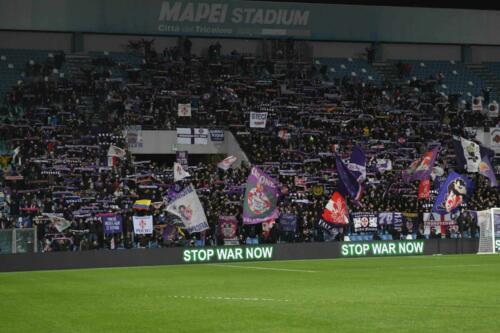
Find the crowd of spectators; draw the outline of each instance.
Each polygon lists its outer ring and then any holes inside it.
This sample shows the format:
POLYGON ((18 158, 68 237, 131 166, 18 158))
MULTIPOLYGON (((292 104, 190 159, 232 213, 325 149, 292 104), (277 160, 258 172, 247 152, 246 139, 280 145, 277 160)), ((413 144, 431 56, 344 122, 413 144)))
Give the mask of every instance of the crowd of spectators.
MULTIPOLYGON (((457 169, 451 139, 454 134, 472 139, 475 135, 467 128, 498 126, 498 118, 492 118, 437 92, 432 83, 415 81, 405 86, 375 86, 352 77, 330 80, 311 63, 262 59, 232 51, 230 56, 221 56, 221 43, 211 45, 209 58, 191 56, 191 42, 183 40, 181 49, 154 52, 148 48, 141 66, 113 60, 104 55, 80 69, 80 76, 45 80, 42 73, 36 70, 7 94, 1 110, 2 137, 15 152, 13 158, 3 166, 0 188, 3 192, 0 229, 35 227, 41 251, 224 244, 217 226, 219 215, 235 215, 239 223, 238 237, 241 243, 258 238, 260 242, 297 242, 339 240, 354 232, 351 225, 333 232, 321 229, 317 224, 328 198, 336 189, 335 153, 347 160, 354 145, 362 146, 368 158, 365 192, 360 206, 348 201, 349 211, 403 212, 408 221, 398 231, 392 226, 380 226, 373 238, 389 233, 394 237, 461 237, 477 235, 477 228, 469 212, 500 206, 499 189, 491 187, 487 179, 477 174, 469 174, 475 183, 475 191, 456 218, 457 226, 438 236, 434 230, 424 236, 423 214, 430 211, 440 182, 445 178, 448 170, 457 169), (163 231, 175 218, 164 211, 163 197, 174 186, 171 161, 141 161, 129 153, 115 165, 109 165, 107 154, 110 145, 128 148, 122 131, 130 127, 167 130, 197 125, 231 130, 250 160, 225 172, 208 160, 189 167, 192 182, 202 202, 210 227, 208 231, 191 235, 178 228, 168 236, 163 231), (267 232, 259 225, 242 225, 242 203, 245 184, 251 165, 258 165, 279 182, 282 194, 279 201, 280 212, 297 216, 297 226, 294 233, 280 231, 279 221, 267 232), (430 200, 417 200, 417 183, 404 184, 400 173, 434 143, 442 144, 432 178, 435 184, 430 200), (139 236, 133 234, 132 215, 152 214, 155 228, 153 235, 139 236), (104 235, 100 214, 111 212, 123 216, 123 233, 104 235), (268 112, 266 129, 249 128, 250 111, 268 112), (177 115, 177 103, 192 103, 193 117, 181 120, 177 115), (72 224, 59 232, 49 218, 50 214, 59 214, 72 224), (153 203, 148 211, 136 211, 132 206, 136 199, 150 199, 153 203), (379 165, 390 160, 391 167, 379 165)), ((401 72, 412 70, 402 65, 401 72)))

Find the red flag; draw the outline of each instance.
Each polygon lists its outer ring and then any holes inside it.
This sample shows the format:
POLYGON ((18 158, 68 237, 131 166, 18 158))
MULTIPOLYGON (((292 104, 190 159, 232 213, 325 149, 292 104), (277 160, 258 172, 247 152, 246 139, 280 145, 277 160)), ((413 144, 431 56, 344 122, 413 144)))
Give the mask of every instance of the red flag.
POLYGON ((430 180, 428 179, 424 179, 426 180, 421 180, 420 183, 418 193, 418 199, 429 199, 430 197, 430 180))
POLYGON ((346 225, 349 221, 348 216, 348 212, 346 202, 343 196, 339 193, 335 192, 327 204, 323 212, 322 217, 325 221, 333 224, 342 225, 346 225))

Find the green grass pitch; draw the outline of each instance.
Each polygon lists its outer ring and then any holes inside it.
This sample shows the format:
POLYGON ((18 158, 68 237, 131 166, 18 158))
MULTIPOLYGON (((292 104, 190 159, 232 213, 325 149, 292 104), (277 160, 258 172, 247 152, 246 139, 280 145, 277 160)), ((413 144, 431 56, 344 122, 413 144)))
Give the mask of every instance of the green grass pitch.
POLYGON ((500 332, 500 255, 462 255, 458 256, 405 257, 238 263, 55 271, 0 273, 0 332, 97 332, 101 333, 124 332, 405 332, 500 332))

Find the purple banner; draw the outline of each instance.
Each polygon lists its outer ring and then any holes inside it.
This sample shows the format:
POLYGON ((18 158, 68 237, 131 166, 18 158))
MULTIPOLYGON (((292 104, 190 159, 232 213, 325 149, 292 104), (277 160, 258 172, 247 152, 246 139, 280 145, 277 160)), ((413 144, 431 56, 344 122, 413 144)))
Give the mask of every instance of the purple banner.
POLYGON ((359 201, 361 199, 363 188, 342 161, 340 157, 336 155, 336 164, 338 175, 339 175, 338 190, 343 196, 350 195, 355 201, 359 201))
POLYGON ((104 234, 108 234, 121 233, 122 231, 122 217, 119 215, 107 215, 101 217, 103 225, 104 234))
POLYGON ((237 237, 238 223, 238 222, 235 216, 219 216, 219 218, 218 225, 220 234, 222 235, 224 239, 233 239, 237 237))
POLYGON ((188 151, 176 151, 176 162, 180 164, 186 171, 188 167, 188 151))
POLYGON ((279 190, 274 180, 257 167, 253 167, 249 176, 248 176, 243 207, 243 224, 255 224, 276 219, 279 215, 279 211, 277 207, 277 202, 279 194, 279 190))
POLYGON ((281 228, 283 231, 288 232, 295 232, 297 219, 296 215, 290 214, 283 214, 280 218, 279 223, 280 221, 281 228))

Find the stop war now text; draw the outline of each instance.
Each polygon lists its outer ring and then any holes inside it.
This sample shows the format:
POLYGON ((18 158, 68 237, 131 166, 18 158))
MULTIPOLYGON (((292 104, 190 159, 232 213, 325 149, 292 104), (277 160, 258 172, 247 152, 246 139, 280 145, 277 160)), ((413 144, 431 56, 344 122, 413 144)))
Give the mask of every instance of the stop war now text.
POLYGON ((183 261, 187 263, 204 262, 215 262, 238 261, 265 260, 269 260, 273 258, 274 250, 273 246, 253 246, 251 247, 235 247, 213 248, 187 249, 183 251, 183 261))

